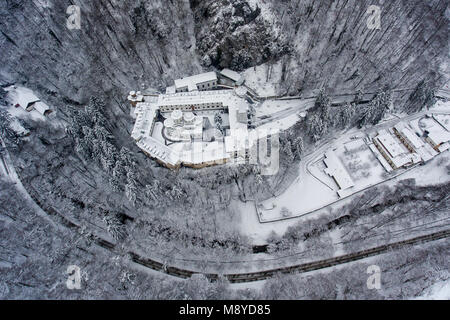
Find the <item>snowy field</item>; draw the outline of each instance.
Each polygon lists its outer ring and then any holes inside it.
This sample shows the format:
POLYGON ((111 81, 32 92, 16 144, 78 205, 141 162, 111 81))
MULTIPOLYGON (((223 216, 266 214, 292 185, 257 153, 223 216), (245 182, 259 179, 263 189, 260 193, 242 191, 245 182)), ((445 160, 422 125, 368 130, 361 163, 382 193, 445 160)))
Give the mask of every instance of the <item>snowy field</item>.
POLYGON ((421 186, 440 184, 446 183, 450 182, 450 176, 447 167, 450 163, 450 150, 448 150, 438 155, 428 163, 426 165, 420 166, 411 171, 406 172, 405 174, 401 176, 401 179, 415 179, 417 185, 423 185, 421 186))
POLYGON ((287 111, 292 110, 296 110, 305 105, 304 101, 296 100, 267 100, 262 102, 262 103, 255 107, 256 113, 256 117, 271 116, 275 113, 287 111))
POLYGON ((433 114, 434 119, 443 127, 448 131, 450 131, 450 115, 438 114, 434 115, 433 114))
POLYGON ((314 176, 310 174, 304 174, 299 177, 288 189, 279 196, 259 203, 258 211, 259 211, 261 221, 270 221, 297 216, 300 216, 311 211, 318 209, 339 199, 335 190, 332 189, 314 176))
POLYGON ((255 91, 259 96, 264 97, 271 96, 275 96, 279 94, 279 84, 281 81, 281 75, 282 67, 280 62, 270 65, 267 63, 262 65, 250 68, 244 71, 243 75, 245 79, 245 85, 249 87, 255 91))
POLYGON ((236 216, 235 225, 236 229, 242 234, 250 238, 253 245, 263 245, 267 243, 267 239, 272 232, 281 235, 285 232, 289 226, 293 225, 299 221, 298 219, 294 219, 282 221, 277 221, 263 224, 259 221, 257 216, 254 202, 250 201, 243 203, 236 199, 231 202, 231 208, 240 214, 236 216))
POLYGON ((435 112, 448 112, 450 109, 450 101, 445 102, 443 101, 439 101, 433 105, 429 110, 435 112))
POLYGON ((425 292, 423 296, 417 298, 417 300, 450 300, 450 279, 446 281, 439 282, 435 284, 425 292))

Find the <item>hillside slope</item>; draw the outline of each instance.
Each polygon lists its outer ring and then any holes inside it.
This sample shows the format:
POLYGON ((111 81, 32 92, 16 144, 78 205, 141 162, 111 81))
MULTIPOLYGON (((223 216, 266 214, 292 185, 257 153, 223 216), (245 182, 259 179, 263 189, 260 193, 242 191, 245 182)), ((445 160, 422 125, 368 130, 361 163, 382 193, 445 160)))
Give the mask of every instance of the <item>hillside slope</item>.
POLYGON ((219 5, 216 1, 181 0, 123 1, 115 0, 75 1, 81 8, 81 30, 69 30, 66 26, 66 9, 73 1, 65 0, 0 0, 0 57, 2 64, 0 71, 0 82, 27 82, 30 87, 44 93, 63 96, 68 101, 85 102, 90 95, 101 93, 121 95, 132 88, 156 88, 162 90, 173 78, 216 67, 229 67, 240 70, 266 62, 271 63, 281 60, 284 66, 281 81, 285 84, 283 91, 295 94, 326 87, 334 92, 372 91, 387 85, 397 89, 415 87, 420 80, 425 79, 439 85, 445 82, 448 71, 448 0, 396 0, 392 1, 346 0, 337 1, 289 0, 226 0, 219 5), (370 5, 379 5, 381 9, 381 30, 371 30, 366 26, 370 14, 366 11, 370 5))

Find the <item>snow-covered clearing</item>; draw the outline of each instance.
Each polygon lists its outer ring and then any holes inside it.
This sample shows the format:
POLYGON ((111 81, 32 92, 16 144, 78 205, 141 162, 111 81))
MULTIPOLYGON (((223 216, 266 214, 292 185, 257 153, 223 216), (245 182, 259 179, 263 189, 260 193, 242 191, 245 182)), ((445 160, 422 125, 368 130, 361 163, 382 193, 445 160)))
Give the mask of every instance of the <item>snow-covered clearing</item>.
POLYGON ((256 117, 260 118, 266 116, 274 116, 274 113, 286 112, 290 110, 293 112, 297 111, 301 111, 300 107, 305 106, 304 101, 298 100, 266 100, 255 107, 256 113, 256 117))
POLYGON ((339 199, 335 190, 330 189, 327 185, 323 183, 318 179, 310 174, 300 173, 299 178, 281 195, 259 203, 259 213, 260 211, 262 221, 268 221, 285 218, 292 216, 300 216, 310 211, 313 211, 339 199), (282 209, 286 207, 288 211, 282 209))
POLYGON ((267 243, 267 237, 273 232, 281 236, 286 231, 289 226, 298 222, 297 219, 276 222, 264 224, 260 223, 257 216, 254 202, 250 201, 243 203, 238 200, 233 200, 231 204, 232 207, 237 209, 239 213, 236 217, 236 226, 239 232, 251 239, 252 244, 257 245, 262 245, 267 243))
POLYGON ((450 101, 438 101, 430 108, 429 109, 430 111, 435 112, 448 112, 450 109, 450 101))
POLYGON ((163 123, 159 122, 156 122, 152 133, 152 138, 153 138, 162 143, 165 143, 166 140, 164 138, 162 134, 163 127, 164 127, 163 123))
POLYGON ((378 183, 384 180, 384 176, 385 170, 369 148, 364 142, 365 141, 359 139, 359 140, 348 141, 342 146, 336 149, 335 152, 351 177, 359 189, 378 183))
POLYGON ((244 71, 243 75, 245 79, 245 85, 249 87, 255 91, 258 95, 262 97, 275 96, 279 94, 280 82, 281 82, 282 68, 281 62, 276 62, 278 63, 272 64, 266 63, 261 65, 250 68, 244 71))
POLYGON ((437 155, 435 158, 425 165, 417 167, 413 170, 407 172, 401 176, 401 179, 415 179, 417 185, 423 185, 421 186, 440 184, 450 182, 450 176, 447 167, 450 163, 450 150, 449 150, 437 155))

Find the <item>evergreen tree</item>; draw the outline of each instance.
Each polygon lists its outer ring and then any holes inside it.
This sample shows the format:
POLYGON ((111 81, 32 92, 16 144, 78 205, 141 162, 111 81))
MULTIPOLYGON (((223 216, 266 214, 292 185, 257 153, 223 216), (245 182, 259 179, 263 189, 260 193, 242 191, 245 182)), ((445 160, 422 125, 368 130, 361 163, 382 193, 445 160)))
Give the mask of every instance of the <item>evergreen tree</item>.
POLYGON ((104 127, 96 124, 94 127, 93 132, 96 138, 100 140, 104 140, 105 141, 112 138, 112 136, 108 130, 104 127))
POLYGON ((284 144, 283 149, 283 150, 287 157, 289 163, 293 161, 295 158, 295 157, 292 151, 292 145, 290 141, 288 141, 284 144))
POLYGON ((125 187, 126 196, 131 203, 135 206, 137 201, 137 199, 138 185, 133 172, 128 170, 127 175, 127 183, 125 187))
POLYGON ((131 152, 128 148, 124 147, 122 147, 120 151, 119 159, 122 161, 123 165, 127 168, 134 168, 135 164, 135 162, 133 159, 132 153, 131 152))
POLYGON ((425 80, 421 80, 415 89, 410 95, 408 100, 408 104, 406 109, 408 113, 418 112, 425 107, 429 107, 433 106, 436 102, 435 89, 429 82, 425 82, 425 80))
POLYGON ((317 113, 320 117, 323 122, 328 122, 330 119, 329 111, 331 106, 331 100, 329 96, 327 94, 324 89, 321 89, 317 98, 316 99, 315 103, 315 107, 313 111, 317 113))
POLYGON ((103 222, 106 224, 107 230, 115 240, 123 240, 126 236, 125 228, 123 224, 118 218, 116 215, 112 215, 108 213, 103 216, 103 222))
POLYGON ((375 125, 384 118, 384 117, 392 102, 392 97, 389 91, 385 90, 375 95, 371 102, 367 105, 362 118, 359 123, 360 127, 368 124, 375 125))
POLYGON ((0 136, 9 147, 15 148, 19 146, 21 140, 18 134, 13 130, 11 126, 12 118, 8 112, 4 110, 0 110, 0 136))
POLYGON ((104 104, 103 100, 100 99, 96 97, 91 97, 89 103, 85 108, 85 114, 88 115, 91 120, 92 124, 95 124, 103 127, 107 127, 107 123, 106 119, 103 114, 103 112, 106 108, 105 104, 104 104))
POLYGON ((118 176, 114 174, 114 171, 113 174, 110 175, 109 180, 110 186, 112 187, 113 191, 117 192, 121 192, 122 190, 122 180, 118 178, 118 176))
POLYGON ((90 158, 91 156, 91 152, 89 147, 86 143, 86 140, 81 138, 75 138, 75 151, 79 154, 80 154, 82 158, 86 160, 90 158))
POLYGON ((158 201, 158 198, 157 191, 154 184, 152 185, 146 185, 145 190, 145 194, 147 201, 154 202, 158 201))
POLYGON ((312 115, 308 118, 309 132, 312 137, 313 141, 315 142, 319 141, 322 137, 327 131, 328 130, 327 123, 323 121, 321 117, 319 115, 315 114, 310 114, 312 115))
POLYGON ((299 159, 304 150, 304 147, 303 138, 299 136, 294 139, 294 147, 296 154, 296 155, 299 159))
POLYGON ((354 102, 355 104, 359 104, 363 99, 364 94, 360 89, 356 91, 354 102))
POLYGON ((0 134, 2 138, 6 139, 11 136, 13 135, 13 131, 10 125, 11 125, 12 119, 10 115, 7 111, 3 110, 0 110, 0 134))

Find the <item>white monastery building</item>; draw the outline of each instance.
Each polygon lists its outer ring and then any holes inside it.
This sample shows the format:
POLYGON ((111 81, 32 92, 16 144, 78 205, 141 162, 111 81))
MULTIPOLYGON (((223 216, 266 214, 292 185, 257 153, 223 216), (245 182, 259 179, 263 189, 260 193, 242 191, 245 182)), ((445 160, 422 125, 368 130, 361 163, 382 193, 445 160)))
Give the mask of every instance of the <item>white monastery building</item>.
POLYGON ((200 74, 175 80, 175 93, 183 92, 202 91, 211 90, 217 88, 218 79, 216 72, 209 72, 200 74))
POLYGON ((258 146, 261 139, 266 140, 273 134, 278 133, 277 128, 268 126, 261 129, 248 129, 248 102, 237 94, 235 90, 214 90, 217 86, 217 75, 212 72, 186 78, 175 80, 175 92, 171 90, 157 96, 144 96, 141 100, 141 94, 131 91, 128 99, 132 105, 132 115, 137 118, 131 135, 141 149, 149 156, 155 159, 161 164, 170 168, 177 168, 182 165, 197 168, 229 162, 230 160, 242 163, 258 157, 255 150, 258 146))

